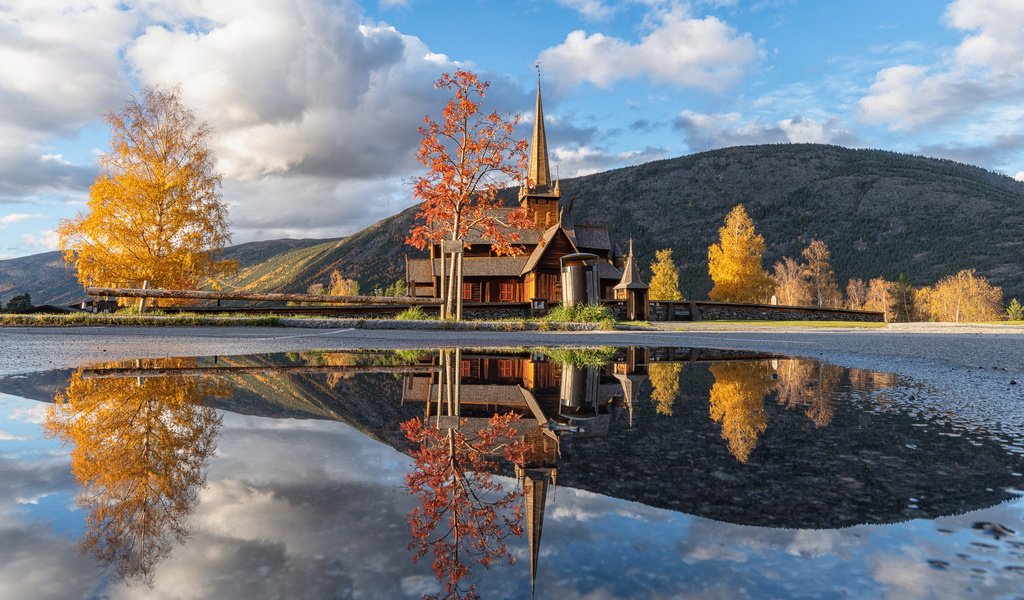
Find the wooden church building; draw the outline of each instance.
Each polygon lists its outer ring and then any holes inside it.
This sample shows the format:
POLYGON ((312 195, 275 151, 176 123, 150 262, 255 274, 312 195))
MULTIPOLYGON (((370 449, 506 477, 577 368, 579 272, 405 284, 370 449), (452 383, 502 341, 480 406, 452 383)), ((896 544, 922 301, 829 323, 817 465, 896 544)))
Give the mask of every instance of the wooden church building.
MULTIPOLYGON (((519 239, 515 245, 520 251, 516 256, 496 256, 489 243, 471 232, 465 240, 462 295, 464 301, 472 303, 527 302, 535 299, 562 302, 561 258, 566 255, 584 253, 595 255, 601 299, 610 299, 616 296, 616 287, 623 283, 627 257, 613 255, 613 249, 606 225, 574 224, 572 214, 573 200, 563 204, 558 182, 551 177, 539 79, 530 151, 527 183, 522 184, 519 195, 520 206, 526 208, 533 222, 533 227, 518 230, 519 239)), ((441 264, 439 244, 429 248, 429 258, 406 259, 406 276, 410 295, 421 297, 440 297, 441 264)), ((638 276, 633 269, 626 269, 626 276, 634 286, 638 276)), ((500 219, 517 208, 509 207, 495 210, 500 219)))

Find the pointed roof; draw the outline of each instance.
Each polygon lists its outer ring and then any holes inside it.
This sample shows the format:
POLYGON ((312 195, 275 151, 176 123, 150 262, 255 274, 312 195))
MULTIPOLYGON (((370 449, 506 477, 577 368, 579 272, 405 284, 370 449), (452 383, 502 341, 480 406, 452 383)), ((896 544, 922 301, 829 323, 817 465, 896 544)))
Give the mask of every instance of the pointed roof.
POLYGON ((532 139, 530 150, 528 176, 530 183, 528 187, 531 194, 540 193, 549 193, 552 189, 552 182, 548 154, 540 85, 540 73, 538 68, 537 90, 532 139))
POLYGON ((617 290, 622 289, 648 289, 649 287, 642 279, 636 266, 633 255, 633 247, 631 238, 629 248, 629 254, 627 255, 622 277, 619 283, 613 288, 617 290))
POLYGON ((524 490, 526 498, 526 505, 527 535, 529 547, 531 595, 533 598, 535 591, 536 575, 538 567, 547 490, 549 481, 557 471, 552 468, 527 468, 525 471, 524 490))
POLYGON ((546 230, 542 238, 531 254, 526 264, 521 271, 522 276, 534 270, 549 247, 551 242, 560 231, 564 235, 575 253, 580 252, 572 238, 564 229, 560 222, 546 230))

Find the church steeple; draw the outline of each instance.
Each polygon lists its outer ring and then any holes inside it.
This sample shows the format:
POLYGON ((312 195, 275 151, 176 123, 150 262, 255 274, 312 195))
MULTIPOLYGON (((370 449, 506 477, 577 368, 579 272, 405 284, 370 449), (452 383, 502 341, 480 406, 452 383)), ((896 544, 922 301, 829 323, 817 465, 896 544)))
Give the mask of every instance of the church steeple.
POLYGON ((560 219, 559 207, 560 189, 557 181, 553 182, 551 176, 540 85, 540 73, 538 64, 537 89, 535 111, 527 177, 520 189, 519 197, 521 205, 526 208, 535 227, 544 230, 557 224, 560 219))
POLYGON ((546 194, 552 192, 552 180, 550 170, 540 86, 540 74, 538 66, 537 90, 533 129, 530 152, 528 174, 529 181, 528 194, 546 194))

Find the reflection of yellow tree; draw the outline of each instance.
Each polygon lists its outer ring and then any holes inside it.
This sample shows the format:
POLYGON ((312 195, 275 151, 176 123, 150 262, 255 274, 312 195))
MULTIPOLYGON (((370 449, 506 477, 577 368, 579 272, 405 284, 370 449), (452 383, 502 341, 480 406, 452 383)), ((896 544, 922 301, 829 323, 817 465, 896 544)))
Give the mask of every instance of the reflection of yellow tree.
MULTIPOLYGON (((205 398, 227 395, 228 387, 203 378, 184 379, 167 377, 137 378, 86 378, 81 370, 72 375, 68 388, 57 393, 44 424, 47 433, 73 445, 71 456, 73 473, 84 488, 76 502, 87 511, 87 529, 79 547, 107 564, 116 565, 118 576, 151 581, 153 567, 169 554, 175 542, 183 542, 188 534, 186 519, 197 503, 198 489, 205 485, 205 468, 214 449, 220 419, 213 408, 202 403, 205 398)), ((187 367, 194 361, 182 360, 160 366, 187 367)))
POLYGON ((670 417, 673 413, 673 405, 679 394, 680 384, 680 376, 682 369, 682 363, 673 363, 651 362, 648 367, 649 376, 652 386, 651 398, 657 403, 656 412, 670 417))
POLYGON ((788 408, 805 407, 807 416, 819 429, 830 424, 834 413, 834 396, 842 378, 844 369, 834 365, 829 365, 805 359, 788 359, 779 361, 777 389, 777 399, 779 404, 788 408))
POLYGON ((767 428, 767 418, 764 408, 764 398, 774 385, 770 375, 770 366, 764 362, 727 362, 713 365, 709 369, 715 377, 715 382, 710 391, 710 415, 713 420, 722 424, 722 437, 728 441, 729 449, 735 458, 741 462, 746 463, 752 450, 756 447, 758 436, 767 428))

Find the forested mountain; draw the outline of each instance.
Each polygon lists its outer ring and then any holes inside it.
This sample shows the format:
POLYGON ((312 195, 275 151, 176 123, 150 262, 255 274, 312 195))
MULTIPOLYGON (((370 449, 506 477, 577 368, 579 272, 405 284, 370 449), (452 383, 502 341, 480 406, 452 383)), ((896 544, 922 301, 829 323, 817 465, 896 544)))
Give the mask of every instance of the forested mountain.
MULTIPOLYGON (((671 247, 682 265, 681 282, 687 298, 704 299, 711 285, 707 272, 707 251, 730 208, 743 202, 767 244, 765 267, 784 255, 796 257, 813 237, 827 242, 841 287, 849 277, 897 277, 902 273, 915 285, 924 285, 964 268, 975 268, 1011 296, 1024 297, 1024 184, 1006 176, 955 162, 875 150, 857 150, 813 144, 785 144, 728 148, 644 164, 562 181, 563 203, 571 202, 576 223, 608 223, 613 242, 623 250, 632 236, 640 265, 649 265, 657 249, 671 247)), ((239 274, 227 282, 225 289, 303 291, 313 283, 327 283, 332 269, 361 282, 364 291, 404 276, 404 255, 417 253, 402 243, 415 214, 412 208, 348 237, 330 240, 282 240, 233 246, 225 254, 240 261, 239 274)), ((28 291, 36 303, 70 299, 78 288, 55 252, 0 262, 0 298, 28 291)), ((515 190, 505 196, 514 203, 515 190)))

